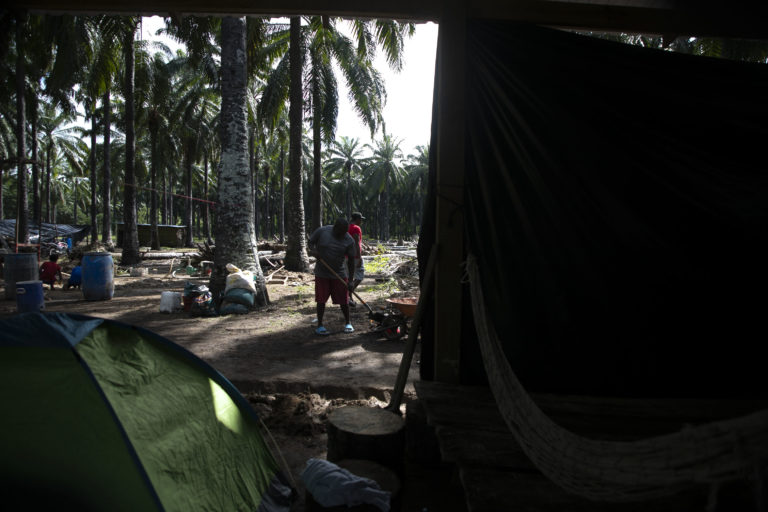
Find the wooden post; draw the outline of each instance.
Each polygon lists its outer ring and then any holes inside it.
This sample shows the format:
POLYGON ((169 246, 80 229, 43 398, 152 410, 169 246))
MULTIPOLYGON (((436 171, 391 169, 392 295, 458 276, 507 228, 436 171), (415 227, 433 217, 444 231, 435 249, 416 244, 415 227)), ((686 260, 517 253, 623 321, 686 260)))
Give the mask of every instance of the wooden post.
POLYGON ((458 383, 460 366, 461 312, 461 263, 464 256, 464 221, 463 217, 465 154, 465 107, 464 103, 465 75, 466 8, 462 0, 453 0, 445 4, 443 14, 440 19, 438 43, 438 121, 437 174, 436 241, 439 247, 435 277, 435 327, 434 378, 439 382, 458 383))

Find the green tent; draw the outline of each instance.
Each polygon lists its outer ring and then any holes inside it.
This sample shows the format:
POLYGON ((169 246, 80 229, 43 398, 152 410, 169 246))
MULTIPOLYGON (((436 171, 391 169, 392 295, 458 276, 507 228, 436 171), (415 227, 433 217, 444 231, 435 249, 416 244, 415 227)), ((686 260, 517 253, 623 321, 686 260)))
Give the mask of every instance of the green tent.
POLYGON ((259 420, 247 401, 220 373, 183 348, 147 330, 104 319, 58 313, 26 313, 0 321, 0 500, 4 508, 12 502, 25 510, 37 509, 118 510, 143 511, 160 510, 261 511, 288 510, 292 492, 263 438, 259 420))

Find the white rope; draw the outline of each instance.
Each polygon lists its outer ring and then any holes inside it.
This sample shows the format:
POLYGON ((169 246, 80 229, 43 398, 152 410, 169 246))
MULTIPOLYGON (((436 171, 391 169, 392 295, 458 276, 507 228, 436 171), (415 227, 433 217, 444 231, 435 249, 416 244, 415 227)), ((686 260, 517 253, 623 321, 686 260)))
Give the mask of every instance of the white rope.
POLYGON ((474 317, 483 359, 491 388, 503 418, 523 450, 540 471, 565 490, 596 501, 624 502, 645 500, 674 494, 682 488, 698 484, 711 484, 715 490, 722 482, 743 478, 761 462, 768 459, 768 410, 759 411, 742 417, 686 428, 676 433, 628 442, 594 440, 579 436, 559 426, 543 413, 527 393, 513 372, 498 339, 485 306, 476 259, 471 254, 467 261, 474 317))

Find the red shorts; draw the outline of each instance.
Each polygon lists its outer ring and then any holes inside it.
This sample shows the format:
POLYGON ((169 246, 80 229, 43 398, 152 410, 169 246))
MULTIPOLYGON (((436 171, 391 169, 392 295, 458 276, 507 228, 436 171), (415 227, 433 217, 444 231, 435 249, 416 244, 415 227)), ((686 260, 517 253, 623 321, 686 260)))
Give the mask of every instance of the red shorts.
POLYGON ((330 296, 333 304, 345 305, 348 304, 348 289, 346 283, 347 279, 343 284, 339 279, 333 278, 324 278, 315 276, 315 299, 317 303, 325 303, 330 296))

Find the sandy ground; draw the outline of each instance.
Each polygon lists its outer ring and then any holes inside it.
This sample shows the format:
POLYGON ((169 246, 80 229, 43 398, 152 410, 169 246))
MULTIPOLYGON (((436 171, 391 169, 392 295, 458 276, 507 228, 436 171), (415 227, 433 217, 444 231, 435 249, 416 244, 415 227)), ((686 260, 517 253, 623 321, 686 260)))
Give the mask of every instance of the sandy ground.
MULTIPOLYGON (((292 511, 304 510, 304 490, 299 476, 309 457, 326 458, 326 422, 328 413, 335 408, 348 405, 383 406, 389 402, 401 361, 405 340, 387 340, 382 333, 373 331, 381 324, 370 321, 368 310, 361 304, 352 309, 353 333, 343 333, 343 317, 338 307, 329 303, 324 323, 332 334, 324 337, 316 336, 311 321, 315 316, 313 277, 310 273, 279 273, 283 278, 267 284, 271 305, 248 314, 206 318, 192 317, 187 312, 159 313, 160 296, 163 291, 182 291, 187 281, 207 285, 207 279, 168 276, 168 263, 147 261, 148 275, 141 277, 115 276, 115 294, 111 300, 85 301, 80 290, 46 289, 45 311, 77 313, 112 319, 146 328, 160 334, 185 347, 210 364, 232 382, 249 400, 265 422, 278 445, 278 458, 284 459, 297 485, 297 499, 292 511)), ((440 468, 414 468, 413 483, 404 487, 403 510, 462 510, 461 498, 445 492, 446 481, 453 477, 440 468)), ((386 299, 394 295, 418 296, 418 283, 414 277, 400 276, 391 280, 367 278, 358 289, 359 296, 376 312, 386 311, 386 299)), ((418 378, 419 348, 417 344, 403 400, 404 404, 414 397, 412 381, 418 378)), ((0 300, 0 318, 16 314, 16 301, 0 300)))

